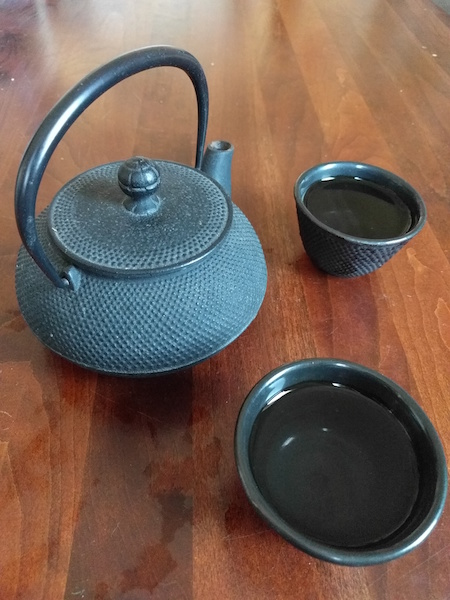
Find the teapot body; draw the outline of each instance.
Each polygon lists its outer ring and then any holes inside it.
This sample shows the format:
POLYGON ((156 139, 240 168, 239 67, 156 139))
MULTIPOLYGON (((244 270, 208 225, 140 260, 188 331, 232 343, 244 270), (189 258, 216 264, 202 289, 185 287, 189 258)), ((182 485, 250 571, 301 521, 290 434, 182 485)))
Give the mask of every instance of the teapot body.
MULTIPOLYGON (((237 206, 232 205, 232 221, 228 234, 211 253, 198 262, 173 272, 140 277, 116 277, 99 275, 79 269, 80 279, 76 290, 56 287, 46 278, 24 247, 20 248, 16 270, 16 293, 21 311, 30 328, 42 343, 56 353, 81 366, 100 372, 126 376, 140 376, 167 373, 186 368, 204 360, 222 349, 239 336, 257 314, 263 299, 266 287, 267 273, 262 249, 251 225, 237 206)), ((63 273, 70 266, 66 258, 53 242, 48 229, 48 207, 36 219, 36 226, 41 243, 53 264, 63 273)))
POLYGON ((208 110, 208 92, 205 75, 198 61, 187 52, 168 46, 152 46, 124 54, 89 74, 60 100, 48 114, 29 143, 18 171, 15 197, 16 221, 23 243, 18 256, 16 271, 16 292, 20 309, 28 325, 42 343, 56 353, 79 365, 96 371, 118 375, 139 376, 172 372, 194 365, 221 350, 241 334, 257 314, 265 294, 267 274, 263 252, 256 234, 246 217, 230 200, 232 145, 226 142, 213 142, 204 155, 208 110), (190 77, 196 93, 198 114, 195 168, 168 161, 157 161, 138 156, 121 163, 109 163, 82 173, 64 186, 45 210, 36 218, 35 211, 38 188, 51 155, 68 128, 94 100, 118 82, 141 71, 160 66, 178 67, 190 77))

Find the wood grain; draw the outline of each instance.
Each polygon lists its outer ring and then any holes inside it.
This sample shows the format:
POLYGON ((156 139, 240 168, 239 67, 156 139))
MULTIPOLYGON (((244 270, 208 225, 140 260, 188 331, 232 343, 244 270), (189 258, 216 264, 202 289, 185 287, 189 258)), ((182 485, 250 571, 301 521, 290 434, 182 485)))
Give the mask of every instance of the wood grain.
MULTIPOLYGON (((313 356, 329 356, 358 361, 393 378, 416 398, 432 420, 450 457, 450 119, 450 15, 428 0, 301 0, 189 1, 123 0, 0 0, 0 290, 0 600, 85 599, 105 600, 182 599, 422 600, 450 599, 450 520, 447 509, 431 536, 413 552, 393 562, 369 568, 340 567, 316 560, 290 546, 260 520, 246 500, 234 466, 233 437, 237 414, 247 392, 269 370, 285 362, 313 356), (236 147, 233 169, 233 199, 253 223, 265 251, 269 276, 266 298, 256 320, 233 344, 207 361, 183 373, 152 379, 126 380, 89 373, 53 355, 39 344, 20 316, 14 290, 14 270, 19 241, 13 210, 13 190, 20 159, 32 134, 56 100, 91 69, 132 48, 159 43, 176 45, 193 53, 204 66, 210 89, 210 120, 207 139, 229 139, 236 147), (423 231, 382 268, 367 276, 352 280, 335 279, 317 271, 306 256, 299 237, 292 189, 297 176, 309 166, 328 160, 362 160, 392 170, 415 186, 427 203, 428 222, 423 231)), ((160 69, 128 79, 97 100, 69 130, 50 161, 38 197, 40 211, 67 180, 92 166, 141 154, 193 164, 195 144, 195 99, 189 80, 179 71, 160 69)))

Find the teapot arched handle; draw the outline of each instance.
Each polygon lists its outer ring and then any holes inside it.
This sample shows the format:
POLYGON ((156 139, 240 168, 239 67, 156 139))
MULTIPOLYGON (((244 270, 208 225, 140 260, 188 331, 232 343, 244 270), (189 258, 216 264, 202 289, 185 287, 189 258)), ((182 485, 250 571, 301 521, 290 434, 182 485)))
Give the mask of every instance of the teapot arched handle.
POLYGON ((15 199, 15 210, 17 226, 24 245, 28 252, 47 277, 58 287, 71 287, 67 278, 61 275, 49 260, 37 236, 35 214, 37 193, 46 167, 56 147, 69 128, 85 109, 106 91, 121 81, 135 74, 155 67, 172 66, 183 70, 192 81, 197 98, 198 120, 196 158, 195 168, 201 168, 208 118, 208 89, 205 74, 198 60, 186 51, 169 46, 150 46, 123 54, 90 73, 61 98, 45 118, 31 140, 25 152, 20 165, 16 182, 15 199))

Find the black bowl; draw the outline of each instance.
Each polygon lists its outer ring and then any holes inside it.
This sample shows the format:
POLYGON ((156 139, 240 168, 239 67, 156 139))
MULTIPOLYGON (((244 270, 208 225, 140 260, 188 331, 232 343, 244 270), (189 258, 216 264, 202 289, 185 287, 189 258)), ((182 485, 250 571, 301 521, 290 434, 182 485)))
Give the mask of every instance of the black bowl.
POLYGON ((426 207, 420 195, 411 185, 397 175, 376 166, 355 162, 343 161, 317 165, 301 174, 295 185, 294 192, 301 238, 306 252, 316 266, 331 275, 343 277, 354 277, 369 273, 382 266, 421 230, 426 220, 426 207))
POLYGON ((360 566, 381 563, 397 558, 412 550, 428 536, 442 514, 447 490, 447 473, 445 456, 437 433, 423 410, 400 386, 377 372, 355 363, 332 359, 309 359, 283 366, 271 372, 252 389, 241 408, 235 432, 235 454, 239 475, 248 498, 260 515, 280 534, 295 546, 315 557, 343 565, 360 566))

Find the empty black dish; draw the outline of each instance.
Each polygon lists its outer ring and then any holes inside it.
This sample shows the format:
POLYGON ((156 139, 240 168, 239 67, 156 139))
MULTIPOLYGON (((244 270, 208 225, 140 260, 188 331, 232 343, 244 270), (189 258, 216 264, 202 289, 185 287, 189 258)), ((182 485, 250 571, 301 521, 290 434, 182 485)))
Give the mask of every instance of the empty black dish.
POLYGON ((361 566, 389 561, 410 551, 425 539, 437 522, 443 509, 447 487, 446 461, 437 433, 425 413, 403 389, 379 373, 357 364, 333 359, 310 359, 283 366, 270 373, 255 386, 243 404, 236 427, 235 448, 238 471, 249 500, 270 525, 295 546, 318 558, 345 565, 361 566))

